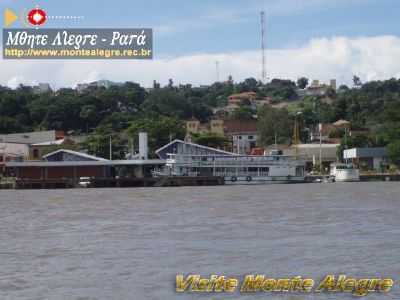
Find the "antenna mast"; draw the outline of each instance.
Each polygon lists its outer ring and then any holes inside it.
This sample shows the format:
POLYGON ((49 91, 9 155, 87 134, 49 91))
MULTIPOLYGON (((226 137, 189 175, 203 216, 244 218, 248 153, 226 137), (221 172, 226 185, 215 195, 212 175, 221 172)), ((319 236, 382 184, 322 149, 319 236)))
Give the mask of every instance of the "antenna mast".
POLYGON ((216 68, 216 77, 218 83, 219 81, 219 61, 217 61, 215 62, 216 68))
POLYGON ((260 14, 261 20, 261 44, 262 60, 262 64, 261 79, 264 84, 266 81, 266 68, 265 49, 265 12, 263 11, 262 10, 260 14))

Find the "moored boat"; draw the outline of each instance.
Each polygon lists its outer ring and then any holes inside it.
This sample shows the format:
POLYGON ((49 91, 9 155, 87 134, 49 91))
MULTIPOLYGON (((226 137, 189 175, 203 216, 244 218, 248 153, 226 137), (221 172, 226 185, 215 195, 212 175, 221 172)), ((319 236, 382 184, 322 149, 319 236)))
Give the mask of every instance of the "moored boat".
POLYGON ((330 174, 332 179, 337 182, 351 182, 360 181, 359 170, 352 165, 353 164, 339 163, 335 163, 331 164, 331 168, 330 174))
POLYGON ((199 155, 177 154, 168 154, 168 158, 165 166, 163 170, 154 174, 158 176, 219 176, 224 178, 225 184, 255 184, 278 183, 289 183, 304 182, 305 172, 305 162, 294 157, 281 155, 223 155, 215 154, 199 155))

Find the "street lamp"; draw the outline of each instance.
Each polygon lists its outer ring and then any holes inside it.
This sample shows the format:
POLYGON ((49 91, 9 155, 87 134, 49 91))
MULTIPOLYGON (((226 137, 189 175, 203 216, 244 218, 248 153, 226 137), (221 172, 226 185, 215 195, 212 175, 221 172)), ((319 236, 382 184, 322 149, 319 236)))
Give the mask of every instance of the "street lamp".
POLYGON ((298 154, 298 145, 300 141, 299 125, 298 122, 298 116, 302 115, 302 111, 301 113, 300 111, 296 113, 295 116, 294 132, 293 139, 294 139, 293 143, 295 146, 295 156, 297 160, 298 154))

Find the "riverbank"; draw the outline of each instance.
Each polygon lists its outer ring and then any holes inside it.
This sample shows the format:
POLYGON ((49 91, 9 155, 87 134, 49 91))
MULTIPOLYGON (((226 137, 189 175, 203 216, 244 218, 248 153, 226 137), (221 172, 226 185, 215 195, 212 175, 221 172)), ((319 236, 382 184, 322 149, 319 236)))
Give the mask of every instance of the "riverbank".
MULTIPOLYGON (((53 179, 49 180, 33 179, 20 179, 8 178, 0 182, 0 189, 51 189, 80 188, 84 187, 91 188, 107 188, 130 187, 157 187, 200 186, 206 186, 225 185, 223 177, 215 176, 198 176, 194 177, 186 176, 166 176, 168 177, 146 178, 99 178, 91 179, 87 186, 80 185, 79 182, 73 182, 67 179, 53 179)), ((400 174, 360 174, 360 182, 375 182, 400 181, 400 174)), ((312 183, 322 181, 328 177, 328 175, 306 175, 304 182, 307 183, 312 183)))

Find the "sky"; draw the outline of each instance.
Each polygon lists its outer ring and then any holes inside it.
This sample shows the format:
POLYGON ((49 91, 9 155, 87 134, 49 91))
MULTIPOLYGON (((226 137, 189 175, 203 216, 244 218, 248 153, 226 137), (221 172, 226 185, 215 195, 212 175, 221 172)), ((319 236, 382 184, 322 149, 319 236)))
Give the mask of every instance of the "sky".
MULTIPOLYGON (((142 1, 128 0, 101 1, 97 0, 31 1, 0 0, 1 12, 7 7, 19 13, 33 9, 37 4, 50 15, 68 15, 84 17, 76 20, 48 20, 45 26, 49 28, 75 27, 80 28, 125 28, 148 27, 153 28, 154 56, 153 60, 137 61, 98 60, 94 61, 80 60, 0 60, 0 84, 14 87, 21 83, 30 85, 47 81, 53 88, 72 87, 79 83, 105 79, 116 81, 135 81, 149 88, 154 80, 166 84, 171 77, 175 83, 209 84, 225 79, 231 74, 236 82, 249 77, 261 78, 260 24, 260 11, 266 11, 266 69, 268 78, 286 78, 294 80, 302 76, 323 81, 335 78, 340 83, 350 84, 354 74, 364 81, 386 79, 400 76, 400 28, 398 19, 400 0, 197 0, 142 1), (216 61, 219 62, 219 77, 216 70, 216 61)), ((23 27, 17 22, 13 27, 23 27)))

